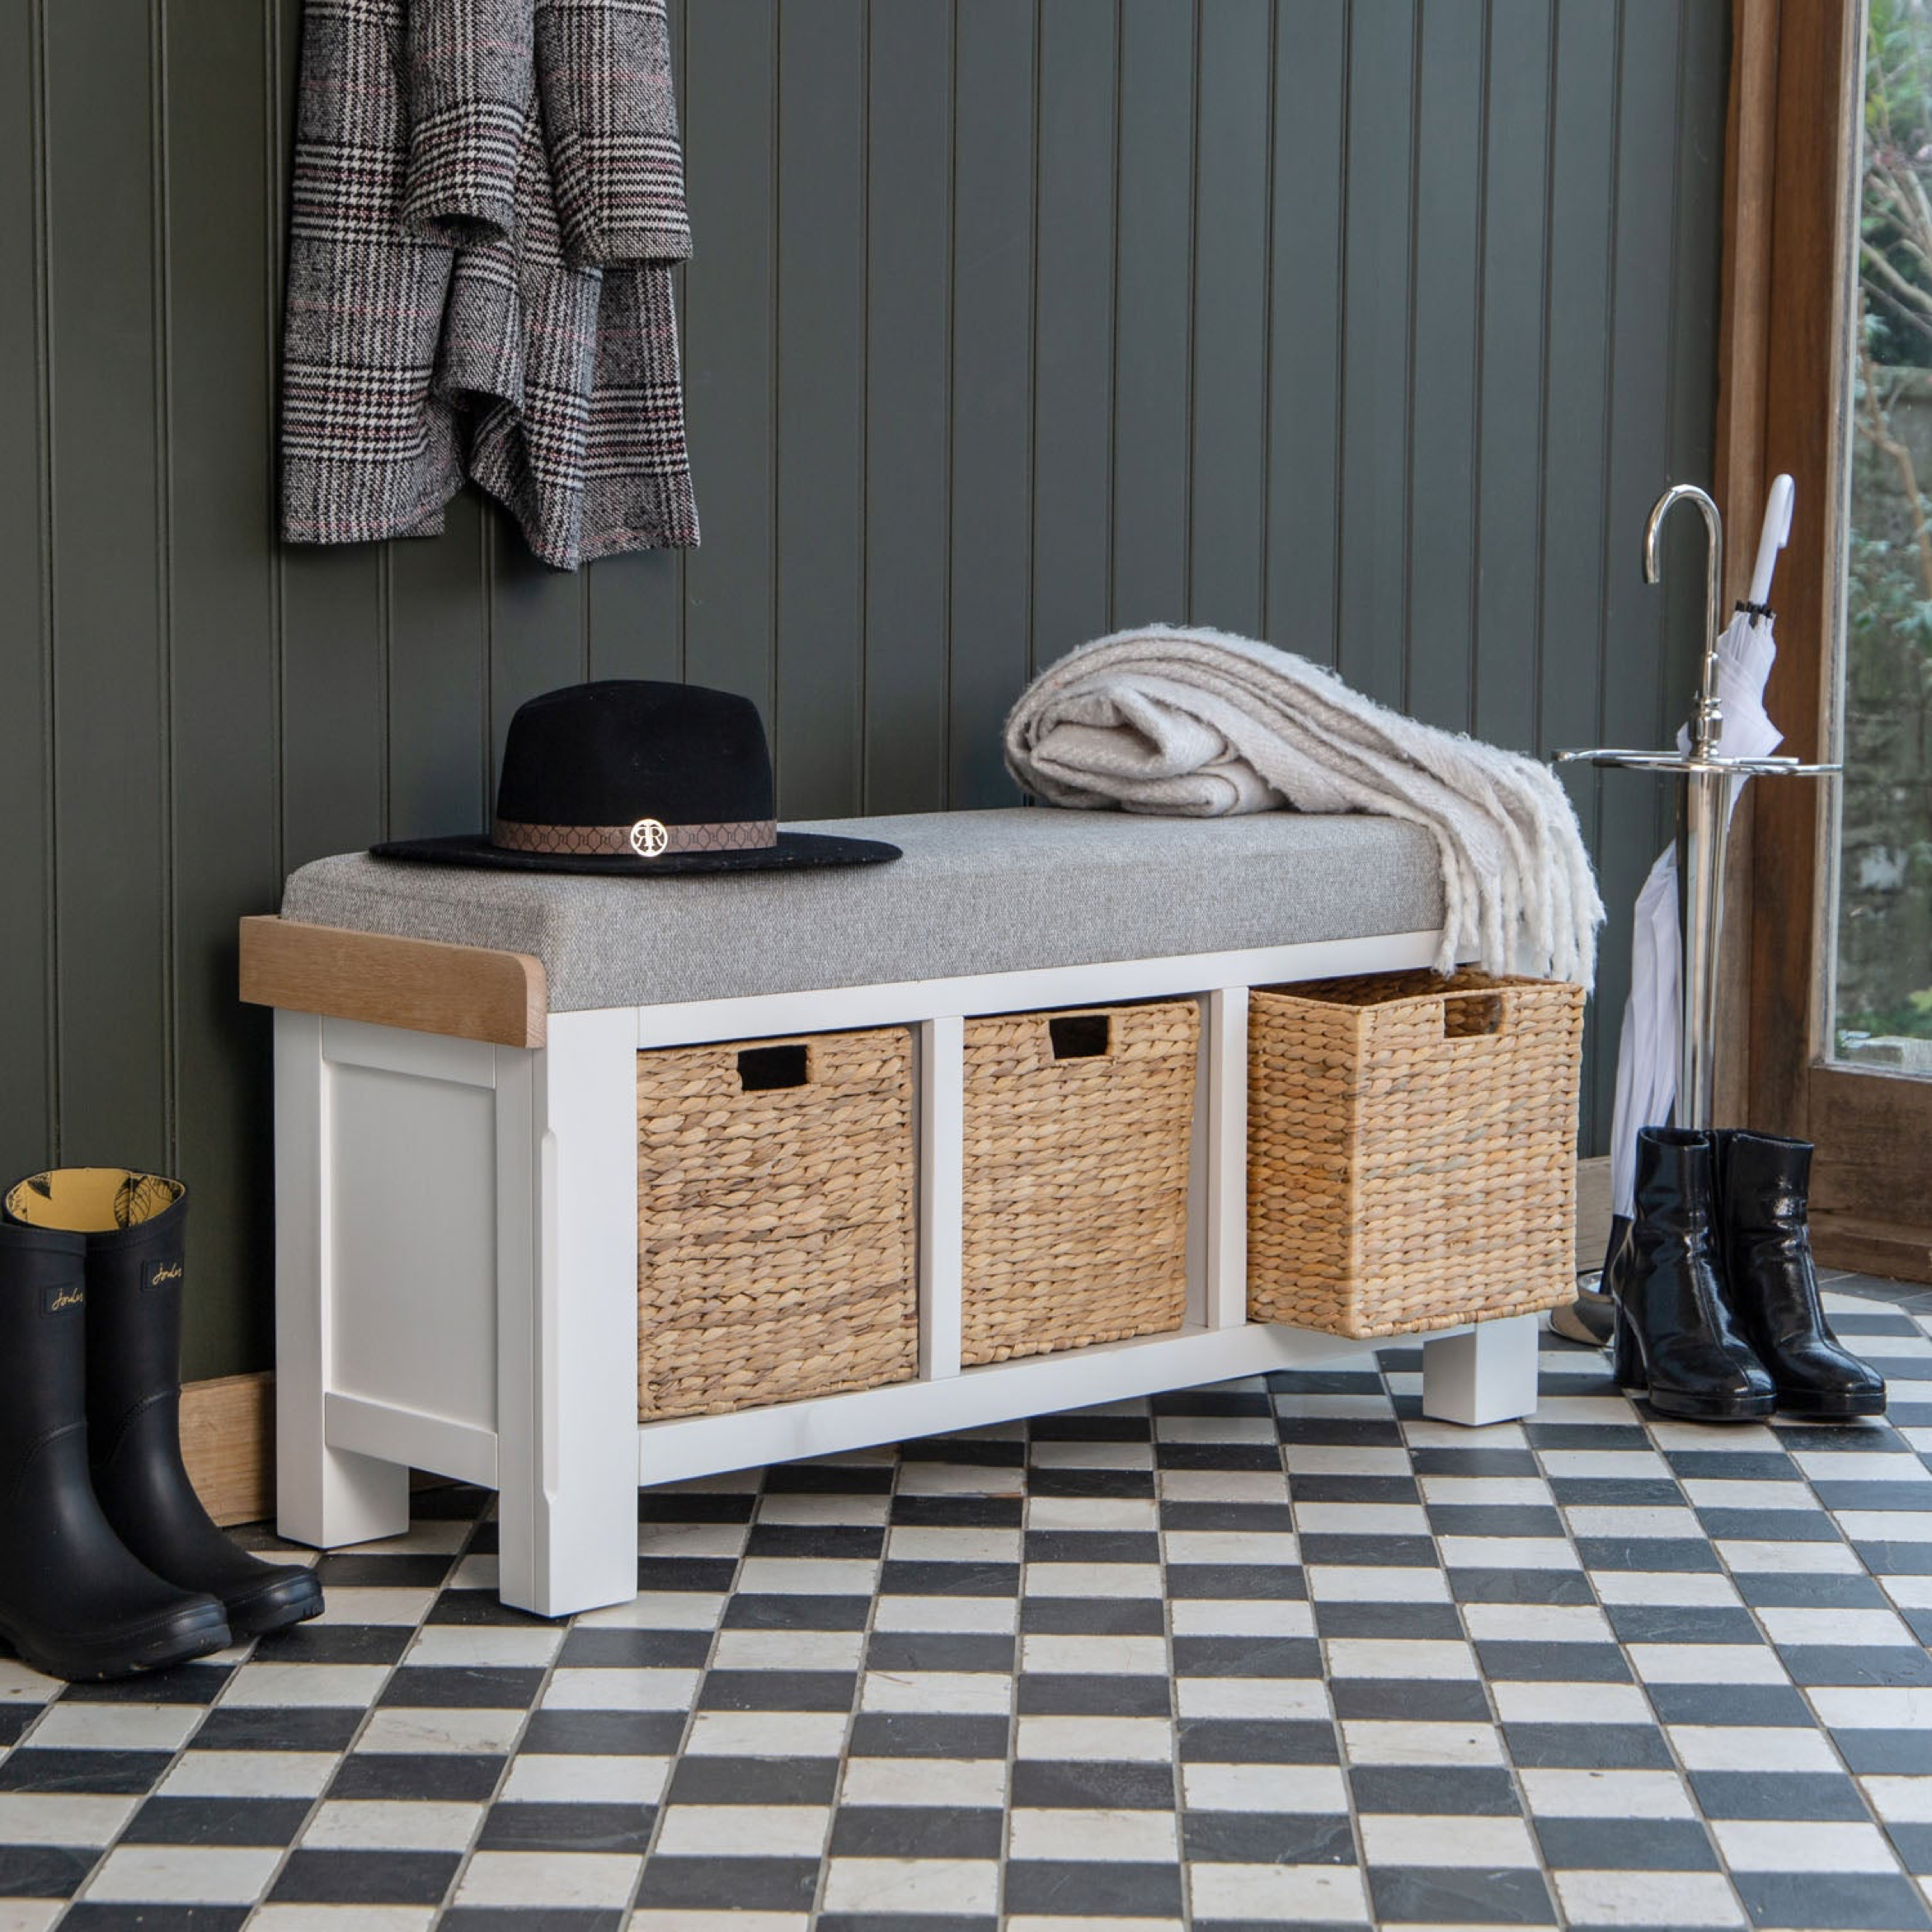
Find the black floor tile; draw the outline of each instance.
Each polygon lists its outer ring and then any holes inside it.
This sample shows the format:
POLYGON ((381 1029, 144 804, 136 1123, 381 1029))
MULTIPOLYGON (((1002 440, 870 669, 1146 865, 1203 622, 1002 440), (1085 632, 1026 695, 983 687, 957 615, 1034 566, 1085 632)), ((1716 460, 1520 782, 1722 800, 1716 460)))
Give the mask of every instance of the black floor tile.
POLYGON ((267 1895, 272 1901, 324 1904, 434 1906, 440 1901, 461 1862, 458 1854, 422 1851, 308 1850, 299 1848, 291 1853, 267 1895))
POLYGON ((552 1803, 499 1802, 487 1812, 477 1845, 483 1850, 642 1854, 649 1846, 656 1814, 654 1806, 588 1802, 552 1803))
POLYGON ((1356 1854, 1352 1822, 1347 1814, 1189 1811, 1182 1820, 1184 1854, 1189 1861, 1298 1865, 1355 1864, 1356 1854))
POLYGON ((1704 1826, 1691 1819, 1564 1818, 1537 1819, 1535 1828, 1543 1857, 1551 1869, 1614 1869, 1638 1871, 1701 1871, 1718 1869, 1718 1860, 1704 1826))
POLYGON ((999 1808, 966 1808, 935 1805, 899 1806, 869 1805, 841 1807, 834 1815, 829 1850, 834 1857, 990 1859, 1000 1858, 1004 1846, 1006 1817, 999 1808))

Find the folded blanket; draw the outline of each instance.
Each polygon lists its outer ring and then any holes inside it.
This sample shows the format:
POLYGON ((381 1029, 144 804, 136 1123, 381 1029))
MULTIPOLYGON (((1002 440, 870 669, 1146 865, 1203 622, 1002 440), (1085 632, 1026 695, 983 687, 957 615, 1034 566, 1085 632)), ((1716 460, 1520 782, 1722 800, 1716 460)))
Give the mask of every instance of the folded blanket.
POLYGON ((1119 633, 1084 646, 1041 673, 1015 705, 1004 730, 1007 765, 1020 786, 1050 805, 1206 817, 1289 807, 1311 812, 1362 811, 1422 823, 1434 834, 1441 854, 1447 912, 1437 971, 1471 957, 1492 973, 1518 972, 1591 983, 1602 905, 1572 806, 1549 769, 1533 759, 1409 719, 1361 697, 1323 666, 1262 643, 1213 630, 1159 628, 1119 633))

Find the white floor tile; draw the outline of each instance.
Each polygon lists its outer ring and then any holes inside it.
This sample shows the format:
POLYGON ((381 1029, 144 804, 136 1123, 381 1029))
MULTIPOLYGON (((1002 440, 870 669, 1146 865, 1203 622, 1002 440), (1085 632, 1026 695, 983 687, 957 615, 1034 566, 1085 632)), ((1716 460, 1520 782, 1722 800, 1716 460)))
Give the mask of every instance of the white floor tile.
POLYGON ((1704 1539, 1704 1533, 1695 1513, 1689 1508, 1611 1505, 1569 1505, 1563 1511, 1572 1535, 1580 1538, 1704 1539))
POLYGON ((1742 1603, 1736 1585, 1725 1575, 1708 1572, 1597 1572, 1591 1578, 1597 1595, 1605 1605, 1638 1605, 1662 1606, 1732 1606, 1742 1603))
POLYGON ((1370 1914, 1361 1876, 1356 1868, 1346 1866, 1292 1866, 1203 1862, 1188 1867, 1194 1924, 1204 1930, 1218 1920, 1281 1924, 1370 1924, 1370 1914))
POLYGON ((190 1750, 177 1759, 157 1788, 157 1794, 170 1797, 246 1795, 268 1798, 314 1798, 327 1787, 341 1760, 334 1753, 190 1750))
POLYGON ((1552 1874, 1562 1909, 1572 1924, 1608 1926, 1671 1929, 1671 1932, 1694 1932, 1699 1928, 1743 1925, 1746 1916, 1722 1873, 1647 1872, 1621 1870, 1570 1870, 1552 1874))
POLYGON ((112 1842, 143 1801, 139 1797, 37 1792, 0 1792, 0 1873, 4 1872, 6 1849, 13 1846, 67 1846, 104 1848, 112 1842))
POLYGON ((746 1804, 709 1806, 673 1803, 664 1807, 653 1853, 664 1855, 791 1857, 818 1858, 825 1846, 830 1815, 830 1806, 746 1804))
POLYGON ((638 1525, 637 1553, 641 1558, 735 1558, 742 1554, 750 1535, 747 1524, 670 1523, 642 1522, 638 1525))
POLYGON ((110 1852, 87 1883, 83 1895, 89 1902, 134 1902, 156 1904, 249 1904, 256 1901, 284 1855, 279 1848, 123 1845, 110 1852))
POLYGON ((1444 1602, 1450 1601, 1447 1581, 1441 1569, 1393 1566, 1314 1566, 1307 1568, 1305 1577, 1311 1597, 1318 1601, 1396 1602, 1444 1602))
POLYGON ((1525 1605, 1476 1602, 1464 1605, 1463 1620, 1471 1638, 1478 1643, 1500 1641, 1603 1643, 1614 1640, 1610 1626, 1602 1610, 1593 1605, 1525 1605))
POLYGON ((1443 1535, 1438 1544, 1443 1563, 1450 1568, 1497 1568, 1544 1571, 1581 1569, 1582 1559, 1572 1544, 1563 1538, 1486 1537, 1443 1535))
POLYGON ((1735 1872, 1893 1873, 1898 1867, 1883 1834, 1875 1825, 1855 1822, 1732 1820, 1713 1820, 1709 1828, 1723 1858, 1735 1872))
MULTIPOLYGON (((1281 1474, 1268 1470, 1167 1469, 1159 1472, 1155 1479, 1159 1498, 1168 1501, 1252 1502, 1281 1503, 1286 1497, 1281 1474)), ((1346 1454, 1395 1455, 1406 1470, 1407 1457, 1399 1450, 1369 1451, 1351 1450, 1346 1454)))
POLYGON ((1328 1534, 1427 1536, 1431 1533, 1428 1514, 1420 1505, 1305 1502, 1297 1502, 1295 1507, 1295 1529, 1303 1535, 1328 1534))
POLYGON ((1290 1477, 1337 1474, 1380 1475, 1408 1478, 1413 1466, 1405 1448, 1291 1444, 1283 1445, 1283 1456, 1290 1477))
POLYGON ((1856 1609, 1765 1606, 1758 1611, 1759 1619, 1773 1642, 1783 1645, 1915 1646, 1916 1641, 1906 1624, 1890 1610, 1874 1608, 1856 1609))
POLYGON ((1916 1730, 1932 1727, 1932 1686, 1822 1686, 1812 1688, 1807 1694, 1822 1723, 1834 1728, 1888 1728, 1916 1730))
MULTIPOLYGON (((1087 1599, 1138 1598, 1154 1601, 1162 1597, 1163 1574, 1158 1565, 1121 1563, 1088 1563, 1032 1562, 1024 1566, 1022 1582, 1022 1593, 1029 1596, 1074 1597, 1087 1599)), ((1185 1560, 1173 1557, 1170 1550, 1169 1561, 1185 1560)))
POLYGON ((54 1704, 39 1718, 31 1737, 35 1747, 153 1751, 178 1749, 200 1723, 205 1713, 200 1706, 190 1704, 92 1704, 63 1702, 54 1704))
POLYGON ((1243 1531, 1168 1530, 1162 1535, 1162 1548, 1167 1561, 1172 1564, 1199 1563, 1212 1564, 1292 1565, 1299 1560, 1299 1545, 1294 1535, 1243 1531))
POLYGON ((621 1908, 628 1902, 642 1863, 639 1857, 621 1854, 480 1850, 472 1854, 458 1883, 454 1901, 456 1905, 529 1908, 621 1908))
POLYGON ((860 1666, 865 1647, 864 1631, 822 1631, 729 1628, 719 1632, 712 1658, 712 1667, 814 1671, 855 1671, 860 1666))
POLYGON ((1500 1736, 1492 1726, 1447 1722, 1344 1719, 1341 1727, 1349 1759, 1355 1765, 1501 1765, 1504 1760, 1500 1736))
POLYGON ((421 1623, 439 1595, 435 1588, 353 1587, 331 1585, 327 1591, 324 1610, 313 1621, 318 1626, 415 1625, 421 1623))
POLYGON ((1331 1713, 1328 1686, 1321 1679, 1243 1678, 1228 1676, 1182 1676, 1173 1681, 1176 1713, 1183 1719, 1253 1718, 1290 1720, 1327 1718, 1331 1713))
POLYGON ((309 1849, 460 1851, 466 1849, 479 1828, 485 1807, 482 1803, 405 1800, 382 1799, 325 1801, 308 1821, 300 1842, 309 1849))
POLYGON ((842 1803, 860 1805, 926 1805, 965 1809, 996 1807, 1005 1804, 1009 1770, 1004 1759, 955 1760, 906 1757, 878 1758, 853 1757, 845 1762, 840 1793, 842 1803))
POLYGON ((1843 1535, 1851 1543, 1898 1541, 1920 1544, 1932 1542, 1932 1511, 1909 1508, 1877 1510, 1869 1508, 1833 1511, 1833 1519, 1843 1535))
POLYGON ((694 1670, 649 1668, 560 1668, 553 1671, 543 1690, 540 1708, 548 1710, 571 1709, 651 1711, 688 1710, 695 1695, 700 1673, 694 1670))
POLYGON ((1733 1727, 1673 1725, 1666 1727, 1669 1739, 1680 1760, 1689 1770, 1842 1771, 1842 1767, 1828 1739, 1816 1730, 1791 1727, 1733 1727))
POLYGON ((223 1706, 275 1707, 364 1707, 372 1704, 391 1674, 388 1666, 313 1664, 279 1662, 248 1663, 232 1675, 217 1700, 223 1706))
POLYGON ((1312 1638, 1316 1629, 1312 1605, 1300 1601, 1262 1598, 1242 1599, 1180 1598, 1169 1603, 1169 1618, 1173 1635, 1246 1635, 1312 1638))
POLYGON ((1627 1646, 1627 1653, 1638 1676, 1646 1682, 1662 1684, 1739 1685, 1782 1684, 1789 1676, 1775 1649, 1757 1644, 1634 1643, 1627 1646))
POLYGON ((891 1561, 948 1561, 975 1563, 1014 1563, 1021 1559, 1023 1535, 1020 1529, 914 1527, 895 1527, 887 1534, 886 1557, 891 1561))
POLYGON ((1554 1507, 1554 1494, 1548 1483, 1539 1477, 1465 1477, 1431 1474, 1419 1478, 1419 1488, 1428 1502, 1441 1506, 1554 1507))
POLYGON ((1181 1767, 1184 1806, 1189 1810, 1256 1812, 1308 1814, 1339 1814, 1348 1810, 1348 1793, 1342 1771, 1334 1765, 1191 1763, 1181 1767))
POLYGON ((990 1913, 997 1905, 1000 1867, 995 1860, 838 1857, 828 1861, 822 1901, 825 1911, 858 1914, 990 1913))
POLYGON ((1820 1511, 1822 1507, 1807 1483, 1795 1478, 1789 1482, 1687 1478, 1681 1486, 1693 1504, 1699 1509, 1732 1509, 1791 1512, 1820 1511))
POLYGON ((1688 1788, 1675 1771, 1659 1770, 1615 1770, 1522 1768, 1516 1775, 1531 1813, 1542 1817, 1673 1818, 1695 1817, 1695 1807, 1688 1788))
POLYGON ((920 1671, 868 1671, 860 1681, 858 1709, 868 1712, 1005 1715, 1011 1710, 1014 1695, 1013 1678, 1006 1673, 920 1671))
POLYGON ((1866 1775, 1858 1780, 1878 1817, 1887 1823, 1932 1824, 1932 1776, 1866 1775))
POLYGON ((1179 1855, 1177 1820, 1173 1813, 1140 1810, 1051 1809, 1016 1808, 1012 1812, 1008 1856, 1018 1859, 1064 1859, 1069 1857, 1107 1862, 1173 1862, 1179 1855))
POLYGON ((759 1501, 756 1520, 762 1525, 862 1525, 881 1526, 886 1523, 890 1512, 890 1496, 884 1492, 800 1492, 766 1493, 759 1501))
POLYGON ((738 1573, 737 1589, 744 1593, 869 1596, 877 1586, 879 1564, 874 1560, 750 1557, 742 1561, 738 1573))
POLYGON ((0 1898, 0 1932, 49 1932, 66 1907, 66 1900, 37 1900, 31 1898, 0 1898))
POLYGON ((1489 1690, 1499 1717, 1504 1723, 1651 1723, 1655 1720, 1647 1699, 1634 1685, 1591 1682, 1505 1681, 1492 1683, 1489 1690))
POLYGON ((1767 1541, 1748 1539, 1719 1539, 1713 1544, 1721 1560, 1732 1573, 1814 1574, 1863 1575, 1864 1568, 1854 1551, 1844 1543, 1767 1541))
POLYGON ((420 1629, 404 1660, 408 1665, 421 1666, 499 1666, 535 1668, 548 1667, 561 1648, 566 1632, 562 1624, 549 1628, 530 1628, 438 1624, 420 1629))
POLYGON ((355 1742, 359 1751, 504 1754, 510 1749, 525 1724, 527 1713, 520 1709, 479 1709, 387 1707, 373 1711, 355 1742))
POLYGON ((1094 1762, 1128 1761, 1164 1761, 1171 1758, 1173 1742, 1172 1723, 1167 1718, 1097 1716, 1033 1715, 1019 1717, 1015 1725, 1014 1756, 1021 1758, 1094 1762))
POLYGON ((1040 1633, 1022 1636, 1019 1647, 1021 1668, 1030 1672, 1126 1675, 1151 1674, 1165 1677, 1169 1669, 1168 1644, 1161 1636, 1112 1636, 1040 1633))
POLYGON ((1479 1675, 1474 1652, 1465 1642, 1445 1639, 1331 1638, 1324 1643, 1329 1675, 1333 1678, 1386 1678, 1471 1679, 1479 1675))
POLYGON ((1159 1529, 1159 1506, 1153 1498, 1102 1498, 1037 1497, 1031 1497, 1026 1507, 1026 1525, 1033 1530, 1147 1532, 1159 1529))
POLYGON ((930 1631, 1004 1634, 1018 1630, 1018 1606, 1013 1598, 899 1595, 881 1595, 877 1600, 873 1629, 886 1631, 930 1631))
POLYGON ((1539 1856, 1525 1822, 1519 1817, 1368 1813, 1358 1818, 1364 1855, 1370 1864, 1502 1869, 1537 1866, 1539 1856))
POLYGON ((698 1713, 693 1720, 685 1746, 687 1754, 703 1756, 834 1757, 842 1751, 849 1727, 848 1714, 839 1712, 764 1713, 719 1711, 698 1713))
POLYGON ((727 1598, 720 1592, 644 1592, 628 1602, 582 1614, 574 1619, 579 1628, 633 1628, 678 1629, 707 1629, 717 1627, 727 1598))
POLYGON ((669 1776, 670 1759, 643 1755, 617 1756, 571 1753, 521 1755, 513 1760, 501 1795, 505 1800, 520 1803, 606 1803, 641 1805, 656 1803, 661 1797, 669 1776))
POLYGON ((248 1932, 431 1932, 438 1914, 435 1907, 358 1905, 274 1904, 258 1906, 247 1920, 248 1932))

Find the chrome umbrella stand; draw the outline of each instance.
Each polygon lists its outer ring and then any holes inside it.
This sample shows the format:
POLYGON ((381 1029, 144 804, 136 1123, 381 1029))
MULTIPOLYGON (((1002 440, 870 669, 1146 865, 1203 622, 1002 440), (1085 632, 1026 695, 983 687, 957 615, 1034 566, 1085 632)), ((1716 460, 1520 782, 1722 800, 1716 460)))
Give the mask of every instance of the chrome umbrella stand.
POLYGON ((1674 1121, 1679 1127, 1707 1130, 1715 1125, 1715 1065, 1726 854, 1731 807, 1737 789, 1747 777, 1827 777, 1842 769, 1838 764, 1807 764, 1790 757, 1727 757, 1722 751, 1723 716, 1718 688, 1723 539, 1721 515, 1713 498, 1695 486, 1680 484, 1667 490, 1652 508, 1645 534, 1645 579, 1653 585, 1660 580, 1659 534, 1665 518, 1679 501, 1694 503, 1702 514, 1707 533, 1705 648, 1688 749, 1664 751, 1601 749, 1560 752, 1555 762, 1671 774, 1681 779, 1677 862, 1683 895, 1682 1027, 1674 1121))

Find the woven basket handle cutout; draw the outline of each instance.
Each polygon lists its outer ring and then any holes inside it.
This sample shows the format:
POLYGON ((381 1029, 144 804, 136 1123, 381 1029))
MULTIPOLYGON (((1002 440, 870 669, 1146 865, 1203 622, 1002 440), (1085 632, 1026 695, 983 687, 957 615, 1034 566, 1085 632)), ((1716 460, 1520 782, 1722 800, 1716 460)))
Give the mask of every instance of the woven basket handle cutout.
POLYGON ((1056 1060, 1107 1056, 1112 1049, 1111 1017, 1104 1013, 1060 1014, 1048 1019, 1048 1034, 1052 1058, 1056 1060))
POLYGON ((1506 1031, 1507 1012, 1503 992, 1480 990, 1442 995, 1442 1037, 1451 1044, 1473 1039, 1496 1037, 1506 1031))
POLYGON ((741 1091, 750 1092, 799 1088, 810 1084, 811 1073, 808 1046, 801 1041, 740 1050, 736 1058, 741 1091))

